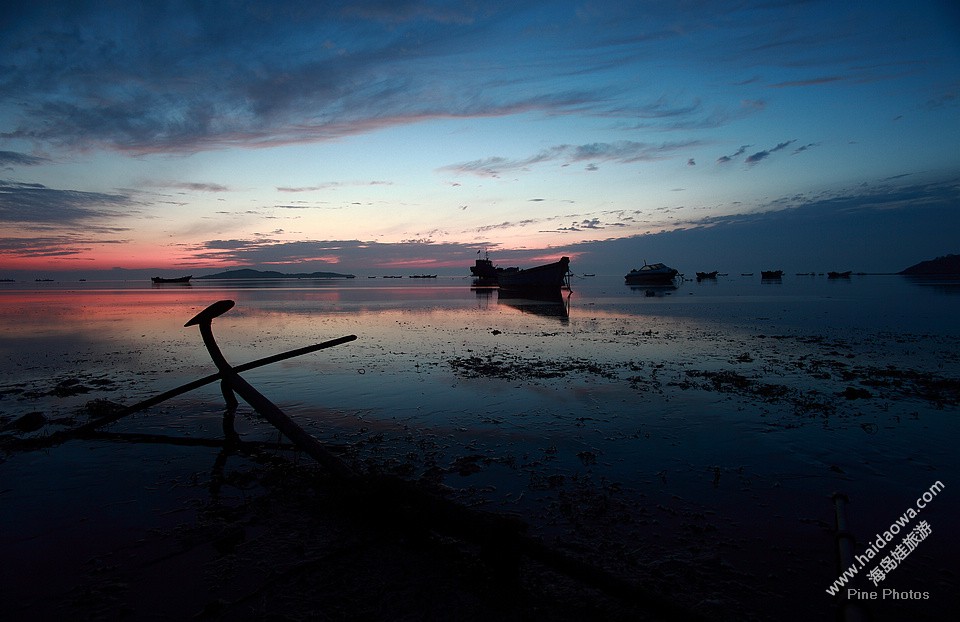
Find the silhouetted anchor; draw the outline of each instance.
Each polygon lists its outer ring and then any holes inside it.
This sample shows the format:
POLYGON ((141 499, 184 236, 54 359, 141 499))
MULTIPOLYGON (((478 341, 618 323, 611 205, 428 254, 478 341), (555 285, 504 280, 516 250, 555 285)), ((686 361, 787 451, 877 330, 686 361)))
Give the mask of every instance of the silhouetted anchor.
POLYGON ((346 479, 357 477, 351 468, 344 462, 332 454, 317 440, 284 413, 272 402, 241 377, 225 358, 215 340, 212 331, 212 320, 233 308, 235 304, 233 300, 222 300, 212 304, 188 321, 184 327, 198 325, 204 343, 221 376, 221 389, 229 409, 236 408, 237 402, 234 391, 240 395, 245 401, 299 447, 310 455, 335 476, 346 479))
POLYGON ((209 306, 189 321, 185 326, 198 325, 206 345, 218 368, 217 372, 174 388, 129 406, 112 409, 75 428, 58 431, 42 437, 12 441, 7 439, 6 444, 25 450, 30 450, 53 446, 71 439, 82 438, 109 424, 178 396, 220 380, 228 411, 225 417, 224 430, 228 443, 237 441, 237 437, 232 425, 232 412, 237 405, 234 389, 252 406, 291 439, 323 464, 342 474, 346 465, 321 447, 319 443, 240 377, 238 373, 356 340, 356 335, 349 335, 273 355, 232 367, 224 358, 212 335, 211 324, 213 319, 231 309, 235 303, 225 299, 209 306), (237 388, 238 380, 245 385, 244 389, 237 388), (280 419, 282 427, 274 422, 280 419))

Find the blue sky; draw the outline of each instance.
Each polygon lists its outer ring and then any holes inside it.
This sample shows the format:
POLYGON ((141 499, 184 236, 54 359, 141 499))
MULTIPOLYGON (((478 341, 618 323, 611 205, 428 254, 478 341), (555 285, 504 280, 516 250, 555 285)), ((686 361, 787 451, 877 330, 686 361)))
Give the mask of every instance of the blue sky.
POLYGON ((647 259, 693 270, 896 270, 960 247, 960 11, 949 1, 856 3, 751 1, 732 2, 47 2, 0 8, 0 274, 124 269, 203 273, 234 266, 372 273, 388 268, 463 273, 481 248, 503 264, 530 265, 569 254, 574 272, 624 272, 647 259))

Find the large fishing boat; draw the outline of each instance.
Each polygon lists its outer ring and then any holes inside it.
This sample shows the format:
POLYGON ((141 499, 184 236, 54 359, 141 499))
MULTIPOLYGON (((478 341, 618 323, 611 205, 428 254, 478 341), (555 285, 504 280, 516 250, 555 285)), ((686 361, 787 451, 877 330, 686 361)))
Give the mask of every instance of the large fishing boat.
POLYGON ((469 269, 473 276, 477 279, 480 284, 486 284, 493 285, 497 284, 501 274, 506 274, 518 272, 520 268, 514 267, 504 268, 496 267, 490 259, 488 253, 484 252, 484 258, 475 260, 475 265, 469 269))
POLYGON ((558 290, 566 284, 569 272, 569 258, 564 256, 559 261, 527 269, 521 269, 513 271, 504 271, 497 274, 498 285, 502 288, 515 289, 528 289, 541 290, 554 289, 558 290))

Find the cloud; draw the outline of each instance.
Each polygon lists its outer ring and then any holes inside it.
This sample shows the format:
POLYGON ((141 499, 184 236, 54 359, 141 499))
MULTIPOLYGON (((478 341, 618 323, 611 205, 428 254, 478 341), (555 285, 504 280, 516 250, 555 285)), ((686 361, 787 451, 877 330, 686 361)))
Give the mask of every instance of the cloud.
POLYGON ((766 109, 766 102, 762 100, 741 100, 738 107, 718 106, 710 111, 692 110, 690 115, 677 118, 670 123, 665 123, 657 125, 651 124, 637 124, 639 129, 656 128, 675 131, 682 130, 698 130, 718 128, 761 112, 766 109))
POLYGON ((477 228, 473 230, 478 233, 484 233, 492 231, 496 231, 502 229, 509 229, 537 224, 537 223, 542 222, 542 219, 527 219, 515 222, 511 221, 505 221, 498 224, 486 225, 477 228))
MULTIPOLYGON (((521 94, 504 81, 496 56, 496 28, 517 12, 517 8, 455 7, 421 2, 340 4, 276 1, 268 5, 206 2, 200 4, 136 3, 115 7, 73 3, 61 11, 44 6, 24 7, 0 29, 0 54, 5 68, 0 83, 0 100, 16 100, 16 114, 0 137, 38 141, 82 150, 103 146, 136 153, 186 153, 229 146, 254 147, 329 140, 432 119, 508 116, 532 112, 550 115, 578 112, 611 113, 609 94, 582 79, 568 89, 530 82, 521 94)), ((530 49, 525 58, 514 57, 516 66, 538 65, 542 51, 530 49)), ((564 74, 566 67, 552 70, 555 76, 564 74)))
POLYGON ((561 162, 566 165, 577 162, 590 161, 587 170, 597 170, 596 162, 613 162, 621 164, 660 160, 675 156, 677 152, 698 144, 698 140, 658 143, 657 144, 623 140, 614 142, 599 142, 576 145, 563 144, 554 146, 524 158, 513 159, 497 156, 441 167, 439 171, 490 177, 496 178, 508 173, 528 170, 535 165, 550 162, 561 162))
MULTIPOLYGON (((603 222, 600 218, 594 217, 592 218, 585 218, 578 222, 574 222, 567 226, 561 226, 554 229, 544 230, 538 231, 541 233, 554 233, 581 232, 585 230, 601 230, 610 227, 619 227, 630 226, 624 222, 617 222, 609 223, 603 222)), ((632 220, 628 218, 626 220, 632 220)))
POLYGON ((80 257, 90 252, 94 247, 108 244, 125 244, 129 240, 112 240, 92 239, 81 236, 67 235, 9 238, 0 238, 0 256, 8 255, 18 258, 51 258, 80 257))
POLYGON ((354 3, 343 8, 343 14, 382 22, 395 25, 421 20, 431 21, 443 24, 473 24, 476 18, 467 5, 454 4, 450 6, 442 6, 420 2, 354 3))
POLYGON ((922 107, 928 110, 935 110, 943 108, 954 107, 960 106, 960 86, 953 86, 953 88, 927 100, 922 107))
POLYGON ((771 201, 753 212, 691 219, 670 231, 606 240, 570 243, 564 249, 579 254, 590 270, 627 271, 622 262, 624 257, 636 257, 638 252, 661 258, 688 274, 703 265, 713 265, 729 271, 770 269, 774 265, 788 271, 831 270, 844 268, 872 272, 898 271, 919 261, 956 251, 956 231, 960 225, 960 177, 955 177, 903 185, 885 182, 841 189, 832 192, 794 195, 771 201), (719 256, 725 265, 716 264, 719 256))
POLYGON ((228 187, 220 184, 212 183, 203 183, 177 182, 179 183, 170 184, 170 187, 199 192, 209 192, 218 193, 231 191, 228 187))
POLYGON ((327 182, 312 186, 294 187, 276 187, 278 192, 294 193, 307 192, 313 192, 345 187, 384 186, 391 186, 394 182, 373 180, 375 181, 365 181, 345 182, 335 181, 327 182))
POLYGON ((117 209, 132 206, 136 203, 130 196, 122 194, 111 194, 49 188, 41 184, 16 182, 0 180, 0 222, 9 223, 58 225, 74 225, 118 216, 117 209))
POLYGON ((757 152, 747 157, 745 163, 749 165, 754 165, 767 158, 772 154, 785 148, 797 141, 791 140, 779 144, 776 146, 770 149, 757 152))
POLYGON ((21 166, 36 166, 50 162, 47 158, 29 155, 17 152, 7 151, 0 151, 0 167, 21 166))
POLYGON ((0 137, 36 141, 82 150, 105 147, 135 153, 185 153, 236 146, 247 148, 333 140, 395 126, 439 119, 500 117, 532 113, 545 116, 588 115, 664 129, 716 127, 762 109, 762 102, 743 100, 740 105, 706 104, 698 97, 655 96, 639 106, 622 104, 622 95, 633 90, 623 80, 623 70, 638 71, 647 57, 637 46, 680 37, 677 27, 701 29, 703 18, 664 10, 641 36, 632 31, 640 13, 631 8, 619 22, 562 5, 553 13, 531 11, 528 4, 405 2, 317 3, 277 0, 268 4, 211 1, 200 3, 129 3, 117 6, 61 1, 22 7, 0 26, 0 54, 4 69, 0 82, 0 100, 12 102, 10 119, 0 137), (503 50, 510 49, 510 72, 504 72, 503 50), (554 29, 563 36, 543 36, 554 29))
MULTIPOLYGON (((279 241, 263 235, 249 238, 215 239, 185 249, 196 263, 210 265, 211 261, 220 265, 274 267, 288 266, 296 271, 321 270, 335 266, 346 272, 395 267, 447 267, 462 268, 465 277, 479 250, 499 248, 496 244, 484 241, 473 243, 434 242, 427 238, 418 238, 396 243, 381 243, 373 241, 347 240, 329 240, 279 241)), ((534 255, 543 251, 511 251, 514 258, 534 255)))
POLYGON ((717 161, 718 164, 724 164, 730 162, 744 153, 751 145, 742 145, 734 154, 720 156, 717 161))
POLYGON ((772 87, 777 88, 800 87, 819 85, 842 81, 848 79, 840 76, 823 76, 825 77, 820 77, 801 80, 787 81, 771 84, 772 87))

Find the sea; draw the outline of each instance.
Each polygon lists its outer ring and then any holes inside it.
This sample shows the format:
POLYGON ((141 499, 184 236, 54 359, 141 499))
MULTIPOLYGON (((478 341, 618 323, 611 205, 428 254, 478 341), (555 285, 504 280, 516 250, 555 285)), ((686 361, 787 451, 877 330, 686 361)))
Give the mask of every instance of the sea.
MULTIPOLYGON (((960 544, 960 421, 960 280, 864 274, 837 279, 810 273, 765 282, 758 274, 728 274, 667 289, 624 285, 623 275, 577 276, 557 295, 509 294, 462 277, 244 280, 193 280, 189 285, 132 281, 0 282, 0 587, 7 610, 26 612, 72 593, 92 564, 156 531, 190 521, 198 505, 208 504, 224 431, 224 400, 216 382, 112 423, 101 436, 26 451, 7 441, 47 436, 79 425, 106 404, 134 404, 216 371, 196 327, 183 325, 211 303, 231 299, 235 306, 212 322, 213 333, 227 360, 235 365, 345 336, 356 340, 246 371, 243 377, 305 429, 357 467, 435 483, 461 504, 522 517, 535 535, 567 547, 603 551, 638 577, 717 619, 829 619, 850 605, 829 592, 859 589, 857 600, 877 620, 935 620, 958 611, 960 544), (844 541, 861 562, 854 575, 842 582, 844 541)), ((241 403, 234 425, 243 440, 269 443, 284 439, 250 407, 241 403)), ((302 464, 310 459, 289 450, 282 455, 302 464)), ((219 494, 247 495, 240 485, 219 494)))

